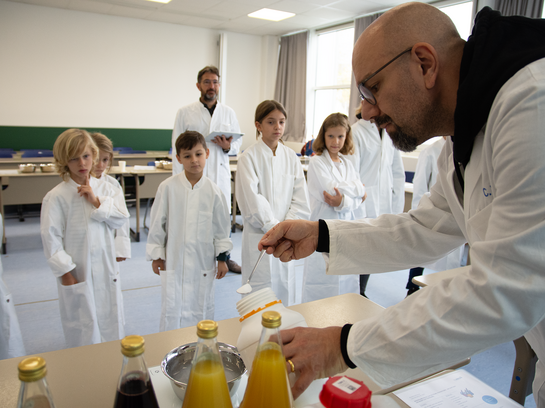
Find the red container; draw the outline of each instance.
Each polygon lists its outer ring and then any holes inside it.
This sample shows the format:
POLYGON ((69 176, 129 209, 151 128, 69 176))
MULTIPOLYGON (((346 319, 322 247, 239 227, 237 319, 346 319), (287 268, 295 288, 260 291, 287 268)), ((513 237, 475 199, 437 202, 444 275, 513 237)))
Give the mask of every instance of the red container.
POLYGON ((322 405, 327 408, 371 408, 371 395, 372 393, 365 384, 361 381, 344 376, 336 376, 330 378, 324 385, 320 394, 320 401, 322 405))

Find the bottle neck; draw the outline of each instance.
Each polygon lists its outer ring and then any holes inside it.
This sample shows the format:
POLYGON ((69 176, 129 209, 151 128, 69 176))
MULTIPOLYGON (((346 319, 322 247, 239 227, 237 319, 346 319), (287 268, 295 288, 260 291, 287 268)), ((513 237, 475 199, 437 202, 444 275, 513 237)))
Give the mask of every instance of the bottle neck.
POLYGON ((146 364, 144 358, 144 354, 140 354, 142 355, 131 357, 123 356, 123 362, 121 372, 119 379, 118 388, 124 383, 128 381, 142 381, 146 384, 149 380, 149 375, 146 364))
POLYGON ((44 408, 55 408, 51 394, 45 377, 39 380, 30 382, 21 381, 21 385, 17 408, 25 408, 29 407, 44 408))
POLYGON ((279 328, 268 328, 263 326, 260 338, 258 347, 259 347, 266 343, 275 343, 279 346, 282 353, 283 354, 281 337, 280 336, 279 328))
POLYGON ((198 360, 203 359, 212 359, 220 361, 220 356, 216 337, 206 339, 200 337, 198 340, 193 360, 194 365, 198 360))

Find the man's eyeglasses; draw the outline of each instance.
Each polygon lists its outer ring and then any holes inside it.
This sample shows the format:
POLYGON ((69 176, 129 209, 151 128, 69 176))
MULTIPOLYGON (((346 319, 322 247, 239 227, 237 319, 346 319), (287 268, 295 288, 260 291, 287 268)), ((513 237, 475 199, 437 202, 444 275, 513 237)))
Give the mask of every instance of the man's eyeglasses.
POLYGON ((358 86, 358 91, 359 89, 361 99, 366 101, 372 105, 376 105, 376 100, 372 92, 365 85, 366 81, 367 82, 385 68, 406 53, 412 50, 413 47, 410 47, 399 54, 376 71, 364 79, 358 86))
POLYGON ((219 85, 219 81, 215 80, 204 80, 203 83, 206 87, 207 86, 213 85, 214 87, 219 85))

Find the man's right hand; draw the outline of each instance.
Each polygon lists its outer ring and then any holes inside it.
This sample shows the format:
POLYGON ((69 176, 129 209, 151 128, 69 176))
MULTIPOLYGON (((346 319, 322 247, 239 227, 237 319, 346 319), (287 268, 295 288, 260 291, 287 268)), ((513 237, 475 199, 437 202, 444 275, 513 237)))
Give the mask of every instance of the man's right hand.
POLYGON ((265 247, 268 254, 272 254, 277 258, 284 262, 295 260, 307 257, 315 252, 318 244, 319 226, 318 221, 296 220, 288 220, 279 223, 264 235, 258 244, 258 248, 260 251, 265 247))

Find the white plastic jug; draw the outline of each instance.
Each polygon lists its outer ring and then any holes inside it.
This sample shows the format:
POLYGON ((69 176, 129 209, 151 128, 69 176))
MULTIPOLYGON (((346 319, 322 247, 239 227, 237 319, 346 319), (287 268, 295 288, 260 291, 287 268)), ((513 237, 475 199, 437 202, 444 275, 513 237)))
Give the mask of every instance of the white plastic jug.
POLYGON ((307 327, 306 321, 300 313, 286 308, 276 296, 271 288, 264 288, 249 295, 237 302, 237 309, 239 313, 242 327, 236 346, 244 361, 247 367, 251 367, 255 354, 262 328, 261 316, 264 311, 277 311, 281 314, 282 318, 281 330, 297 327, 307 327))

